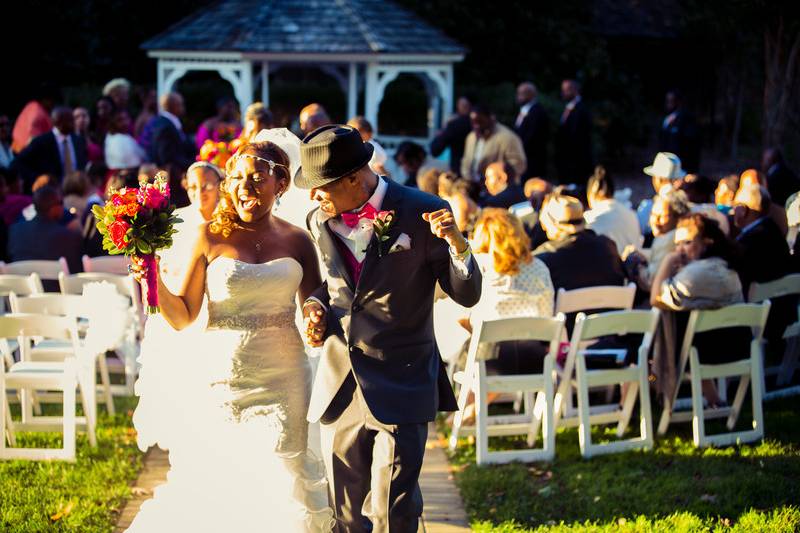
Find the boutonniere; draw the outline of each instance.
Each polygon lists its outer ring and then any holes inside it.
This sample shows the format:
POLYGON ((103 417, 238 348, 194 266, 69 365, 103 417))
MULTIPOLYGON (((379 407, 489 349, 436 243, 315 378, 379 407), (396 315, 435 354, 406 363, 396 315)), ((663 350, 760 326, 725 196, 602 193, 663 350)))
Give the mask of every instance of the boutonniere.
POLYGON ((389 210, 387 211, 379 211, 373 220, 373 226, 374 234, 377 239, 378 252, 378 256, 382 257, 382 243, 389 239, 389 231, 395 220, 395 210, 389 210))

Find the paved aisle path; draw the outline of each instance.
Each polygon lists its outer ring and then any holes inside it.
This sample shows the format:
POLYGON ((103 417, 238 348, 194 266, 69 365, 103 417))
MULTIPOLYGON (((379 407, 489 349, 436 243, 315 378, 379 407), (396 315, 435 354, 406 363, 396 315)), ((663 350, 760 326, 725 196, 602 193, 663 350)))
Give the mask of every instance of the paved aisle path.
MULTIPOLYGON (((426 533, 456 533, 469 531, 467 518, 460 495, 454 483, 443 448, 445 443, 439 440, 435 427, 430 425, 425 457, 420 482, 424 500, 425 508, 419 531, 426 533)), ((144 456, 144 467, 133 488, 134 495, 126 504, 119 518, 115 533, 122 533, 131 523, 138 512, 143 502, 152 497, 153 489, 166 481, 166 475, 169 469, 168 453, 154 446, 144 456)))

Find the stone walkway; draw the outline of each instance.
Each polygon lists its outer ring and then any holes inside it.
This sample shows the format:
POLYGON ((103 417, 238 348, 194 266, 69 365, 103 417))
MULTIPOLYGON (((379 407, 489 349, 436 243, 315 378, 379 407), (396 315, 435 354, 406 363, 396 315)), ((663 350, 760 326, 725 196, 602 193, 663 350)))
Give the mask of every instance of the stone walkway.
MULTIPOLYGON (((419 532, 428 533, 456 533, 469 531, 468 522, 461 498, 455 485, 444 450, 445 442, 440 440, 432 424, 426 446, 426 452, 420 482, 425 506, 419 532)), ((126 504, 118 520, 115 533, 124 532, 130 525, 143 502, 152 497, 153 489, 166 481, 166 475, 169 469, 168 453, 155 447, 147 452, 144 459, 144 468, 132 488, 133 496, 126 504)))

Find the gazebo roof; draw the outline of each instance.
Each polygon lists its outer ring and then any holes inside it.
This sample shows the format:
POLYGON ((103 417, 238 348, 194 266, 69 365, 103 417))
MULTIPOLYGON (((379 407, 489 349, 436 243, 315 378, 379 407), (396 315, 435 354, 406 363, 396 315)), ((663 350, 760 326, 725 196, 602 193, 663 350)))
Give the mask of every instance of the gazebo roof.
POLYGON ((460 45, 410 12, 386 0, 221 0, 190 15, 158 35, 143 43, 141 48, 151 51, 160 50, 198 52, 204 51, 264 54, 365 54, 462 55, 466 52, 460 45))

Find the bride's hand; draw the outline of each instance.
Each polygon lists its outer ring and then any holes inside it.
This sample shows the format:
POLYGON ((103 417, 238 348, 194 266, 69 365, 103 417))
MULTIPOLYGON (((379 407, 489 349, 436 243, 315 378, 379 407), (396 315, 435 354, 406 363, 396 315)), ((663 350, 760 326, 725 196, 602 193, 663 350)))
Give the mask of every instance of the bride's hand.
MULTIPOLYGON (((128 268, 129 273, 133 276, 136 281, 141 284, 145 282, 146 276, 148 270, 144 263, 142 259, 137 256, 130 256, 131 263, 128 268)), ((160 257, 156 254, 156 265, 158 266, 160 261, 160 257)), ((157 268, 157 277, 159 274, 157 268)))
POLYGON ((308 300, 303 306, 303 314, 304 318, 306 342, 310 347, 318 347, 323 345, 324 337, 327 326, 327 318, 325 309, 321 304, 313 300, 308 300))

